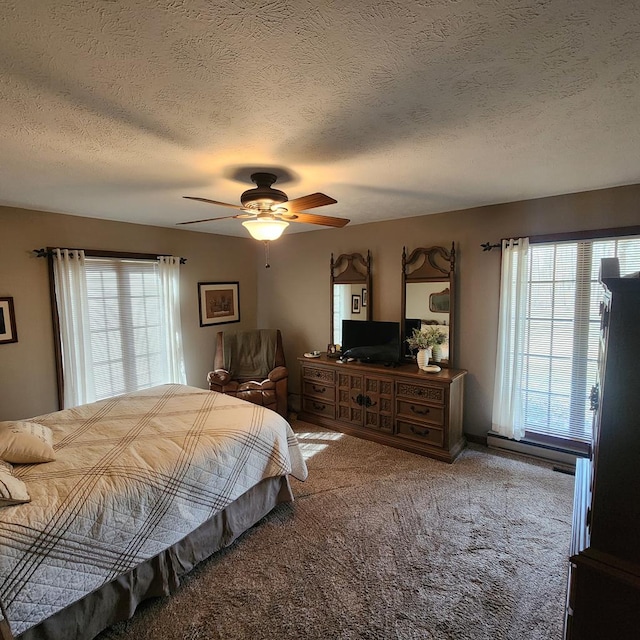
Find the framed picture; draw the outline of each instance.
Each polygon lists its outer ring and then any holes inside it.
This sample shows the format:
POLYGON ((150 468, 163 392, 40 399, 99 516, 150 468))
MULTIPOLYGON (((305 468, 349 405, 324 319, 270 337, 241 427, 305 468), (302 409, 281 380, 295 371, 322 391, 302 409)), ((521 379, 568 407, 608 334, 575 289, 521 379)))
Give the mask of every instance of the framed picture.
POLYGON ((450 309, 450 294, 449 287, 440 292, 429 295, 429 309, 431 312, 442 313, 449 313, 450 309))
POLYGON ((355 294, 353 295, 352 296, 352 313, 355 314, 359 314, 360 312, 361 300, 360 295, 356 294, 355 294))
POLYGON ((361 306, 366 308, 368 299, 367 290, 366 288, 362 288, 361 297, 361 306))
POLYGON ((18 341, 13 301, 13 297, 2 297, 0 300, 0 344, 16 342, 18 341))
POLYGON ((239 297, 239 282, 233 282, 219 283, 211 282, 209 283, 198 283, 200 322, 200 327, 212 325, 239 322, 240 318, 239 297))

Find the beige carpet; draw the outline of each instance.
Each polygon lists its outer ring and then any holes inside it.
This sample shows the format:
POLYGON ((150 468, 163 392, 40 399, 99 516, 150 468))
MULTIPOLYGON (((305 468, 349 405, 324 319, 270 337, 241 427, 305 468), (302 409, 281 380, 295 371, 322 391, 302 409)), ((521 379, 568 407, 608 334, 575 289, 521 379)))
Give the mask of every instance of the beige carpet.
POLYGON ((174 597, 159 599, 141 608, 133 619, 102 633, 101 640, 202 639, 293 639, 560 640, 562 633, 567 554, 569 545, 573 478, 522 458, 471 446, 451 465, 300 423, 293 424, 308 455, 309 479, 304 483, 293 481, 296 503, 279 507, 230 547, 192 571, 174 597))

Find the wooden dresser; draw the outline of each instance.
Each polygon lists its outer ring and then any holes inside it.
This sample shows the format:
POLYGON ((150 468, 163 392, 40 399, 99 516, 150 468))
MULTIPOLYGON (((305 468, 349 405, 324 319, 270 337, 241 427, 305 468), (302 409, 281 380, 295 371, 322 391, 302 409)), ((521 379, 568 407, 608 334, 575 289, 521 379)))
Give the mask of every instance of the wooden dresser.
POLYGON ((605 291, 601 309, 600 343, 598 382, 590 395, 594 412, 592 454, 589 460, 579 460, 576 469, 573 528, 571 543, 565 636, 568 640, 628 640, 640 638, 640 278, 603 278, 605 291))
POLYGON ((414 363, 392 367, 354 362, 340 363, 323 355, 315 359, 299 358, 301 370, 301 420, 388 445, 432 457, 447 462, 453 462, 465 445, 462 427, 463 412, 464 370, 444 369, 439 373, 431 374, 420 371, 414 363))

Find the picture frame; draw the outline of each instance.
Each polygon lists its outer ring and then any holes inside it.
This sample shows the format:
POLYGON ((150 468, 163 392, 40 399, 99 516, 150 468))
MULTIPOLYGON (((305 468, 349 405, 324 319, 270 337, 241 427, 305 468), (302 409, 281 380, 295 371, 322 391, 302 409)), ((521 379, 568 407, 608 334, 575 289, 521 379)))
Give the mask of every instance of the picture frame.
POLYGON ((352 294, 352 314, 357 314, 361 313, 361 299, 360 295, 356 294, 352 294))
POLYGON ((367 307, 368 299, 368 292, 367 288, 362 288, 361 293, 361 306, 363 307, 367 307))
POLYGON ((239 289, 239 282, 198 282, 199 313, 200 327, 222 324, 240 322, 239 289))
POLYGON ((18 340, 15 315, 13 297, 0 297, 0 344, 11 343, 17 342, 18 340))
POLYGON ((445 288, 443 291, 435 293, 429 294, 429 311, 437 313, 450 313, 450 292, 449 288, 445 288))

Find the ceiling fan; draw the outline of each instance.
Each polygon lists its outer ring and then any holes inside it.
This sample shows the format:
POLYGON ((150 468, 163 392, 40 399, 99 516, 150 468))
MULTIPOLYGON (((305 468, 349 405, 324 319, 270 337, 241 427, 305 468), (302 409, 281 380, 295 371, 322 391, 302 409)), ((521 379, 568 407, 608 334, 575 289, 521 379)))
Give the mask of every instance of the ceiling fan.
POLYGON ((349 223, 349 219, 306 213, 303 210, 334 204, 336 200, 322 193, 316 193, 290 200, 284 192, 270 186, 278 180, 276 174, 264 172, 251 173, 251 179, 257 186, 241 194, 241 206, 198 197, 185 196, 183 198, 236 209, 242 212, 235 215, 176 223, 180 225, 185 225, 233 218, 246 220, 242 224, 255 239, 266 241, 278 239, 290 222, 294 222, 333 227, 342 227, 349 223))

